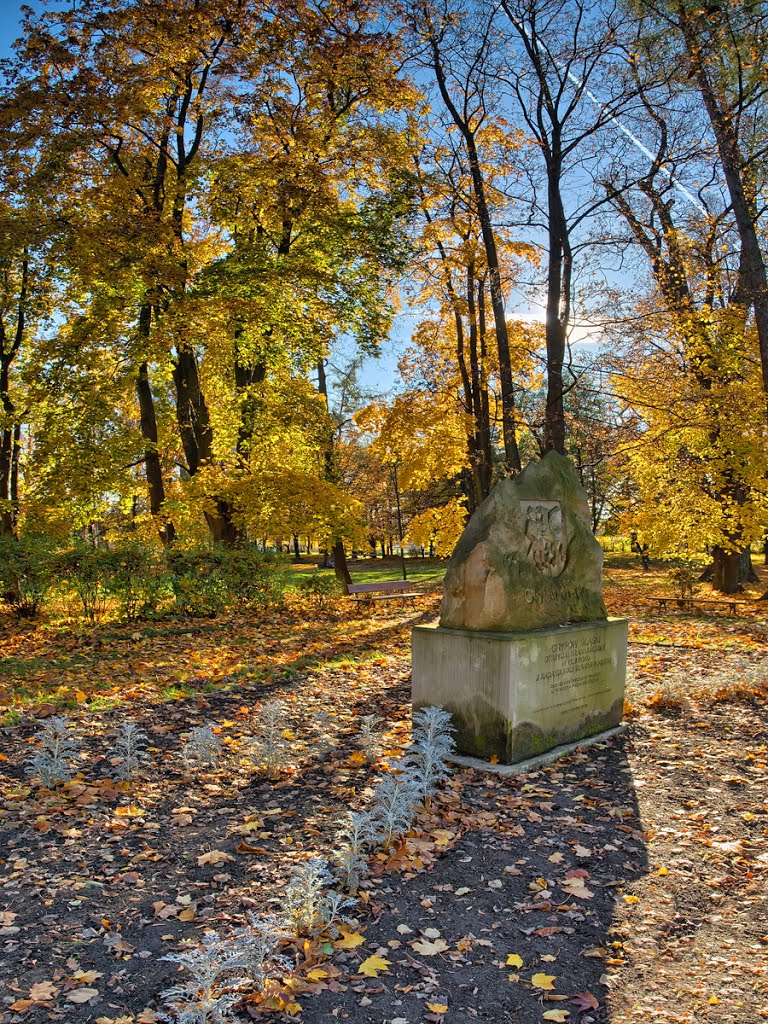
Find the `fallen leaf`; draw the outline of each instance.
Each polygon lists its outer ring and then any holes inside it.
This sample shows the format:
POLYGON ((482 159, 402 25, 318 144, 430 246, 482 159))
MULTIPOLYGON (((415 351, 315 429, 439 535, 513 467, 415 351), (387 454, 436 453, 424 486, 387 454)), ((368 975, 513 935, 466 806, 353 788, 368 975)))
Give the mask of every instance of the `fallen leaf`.
POLYGON ((547 1021, 558 1022, 558 1024, 563 1024, 570 1015, 569 1011, 561 1009, 551 1009, 542 1014, 542 1019, 547 1021))
POLYGON ((425 1004, 427 1008, 430 1012, 441 1015, 446 1013, 448 1009, 447 1004, 435 1003, 429 1003, 429 1002, 425 1004))
POLYGON ((588 899, 593 897, 594 893, 586 887, 582 878, 573 878, 568 878, 561 884, 563 889, 570 895, 584 899, 588 899))
POLYGON ((96 989, 86 987, 77 989, 67 994, 66 999, 71 1002, 81 1004, 88 1002, 99 995, 99 991, 96 989))
POLYGON ((550 976, 543 973, 535 973, 531 979, 531 984, 536 988, 549 991, 554 990, 554 984, 555 976, 550 976))
POLYGON ((359 933, 342 930, 342 937, 334 942, 335 948, 351 950, 364 943, 364 937, 359 933))
POLYGON ((314 968, 307 973, 306 978, 311 981, 320 981, 328 977, 328 972, 320 968, 314 968))
POLYGON ((417 941, 411 944, 413 950, 423 956, 434 956, 448 949, 448 943, 444 940, 439 938, 434 941, 417 941))
POLYGON ((49 1001, 54 999, 59 991, 51 981, 43 981, 34 984, 29 991, 29 998, 34 1001, 41 1002, 49 1001))
POLYGON ((198 866, 211 865, 215 866, 225 862, 234 860, 234 858, 225 852, 220 850, 212 850, 197 857, 198 866))
POLYGON ((622 897, 627 904, 632 905, 639 903, 639 897, 632 895, 626 895, 622 897))
POLYGON ((103 976, 102 973, 94 970, 82 971, 84 970, 77 970, 72 974, 72 979, 80 983, 91 984, 103 976))
POLYGON ((521 957, 517 954, 508 954, 506 961, 506 966, 513 966, 519 968, 523 966, 523 961, 521 957))
POLYGON ((375 955, 371 955, 365 960, 360 965, 357 973, 365 976, 374 978, 378 977, 380 973, 388 972, 391 961, 375 955))
POLYGON ((599 1009, 599 1002, 592 992, 586 991, 581 993, 578 993, 571 997, 570 1002, 577 1006, 582 1012, 590 1009, 599 1009))

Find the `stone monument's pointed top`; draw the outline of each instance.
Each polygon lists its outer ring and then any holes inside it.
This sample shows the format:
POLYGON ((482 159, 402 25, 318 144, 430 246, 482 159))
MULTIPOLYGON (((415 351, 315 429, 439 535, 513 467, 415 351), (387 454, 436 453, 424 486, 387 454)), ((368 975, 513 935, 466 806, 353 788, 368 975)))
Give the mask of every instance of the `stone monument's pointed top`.
POLYGON ((590 530, 587 495, 570 460, 555 452, 548 452, 540 461, 529 464, 519 475, 501 482, 471 517, 450 561, 446 575, 440 622, 443 627, 475 630, 512 631, 533 629, 573 622, 605 619, 607 614, 602 595, 602 549, 590 530))

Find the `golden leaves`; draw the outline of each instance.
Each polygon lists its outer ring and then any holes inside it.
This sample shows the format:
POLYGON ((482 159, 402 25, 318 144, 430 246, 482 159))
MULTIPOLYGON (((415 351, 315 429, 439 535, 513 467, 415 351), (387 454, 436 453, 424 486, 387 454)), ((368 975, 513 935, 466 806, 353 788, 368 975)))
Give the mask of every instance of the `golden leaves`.
POLYGON ((554 991, 554 986, 555 976, 551 976, 544 973, 535 973, 531 979, 531 983, 534 988, 547 991, 554 991))
POLYGON ((376 978, 379 974, 388 972, 391 965, 391 961, 385 958, 375 955, 371 955, 360 964, 357 973, 367 977, 376 978))

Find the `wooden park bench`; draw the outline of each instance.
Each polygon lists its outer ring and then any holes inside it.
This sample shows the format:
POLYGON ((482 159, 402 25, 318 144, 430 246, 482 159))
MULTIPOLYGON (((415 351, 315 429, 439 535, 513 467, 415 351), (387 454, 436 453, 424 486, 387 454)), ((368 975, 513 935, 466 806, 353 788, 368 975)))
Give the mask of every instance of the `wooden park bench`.
POLYGON ((729 598, 723 599, 707 599, 695 597, 685 597, 667 596, 665 597, 648 597, 649 601, 658 603, 659 613, 666 612, 668 604, 675 605, 685 611, 693 612, 695 605, 718 605, 727 607, 729 614, 733 615, 737 614, 737 607, 748 603, 729 598))
POLYGON ((401 599, 404 605, 406 600, 413 600, 421 594, 412 590, 412 583, 408 580, 395 580, 382 582, 359 584, 348 584, 347 589, 347 594, 353 597, 358 604, 373 604, 373 602, 401 599))

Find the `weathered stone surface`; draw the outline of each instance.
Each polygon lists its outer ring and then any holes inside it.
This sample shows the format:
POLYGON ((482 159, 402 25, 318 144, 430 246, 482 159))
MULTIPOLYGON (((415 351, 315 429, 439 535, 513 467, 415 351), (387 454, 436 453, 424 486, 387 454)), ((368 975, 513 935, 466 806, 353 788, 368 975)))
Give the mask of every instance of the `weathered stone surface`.
POLYGON ((493 755, 504 763, 513 763, 618 725, 622 716, 626 668, 627 622, 624 618, 519 633, 484 632, 446 629, 439 626, 418 626, 413 629, 412 683, 414 709, 426 705, 443 705, 452 715, 457 732, 457 752, 489 760, 493 755))
POLYGON ((540 463, 530 464, 518 477, 500 482, 471 518, 451 558, 446 575, 440 625, 452 629, 510 632, 606 618, 607 614, 602 595, 602 550, 589 528, 587 496, 569 459, 550 451, 540 463))

